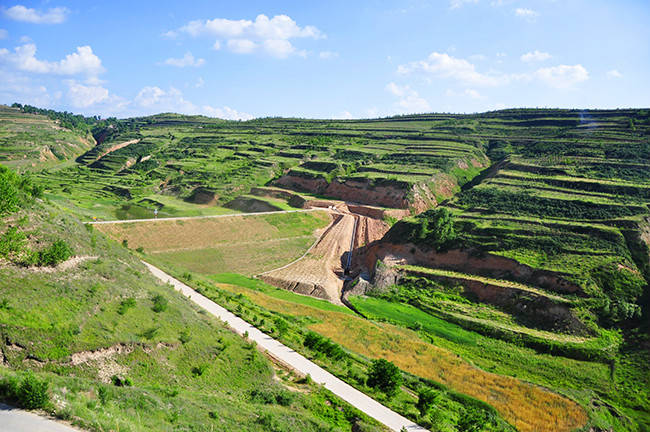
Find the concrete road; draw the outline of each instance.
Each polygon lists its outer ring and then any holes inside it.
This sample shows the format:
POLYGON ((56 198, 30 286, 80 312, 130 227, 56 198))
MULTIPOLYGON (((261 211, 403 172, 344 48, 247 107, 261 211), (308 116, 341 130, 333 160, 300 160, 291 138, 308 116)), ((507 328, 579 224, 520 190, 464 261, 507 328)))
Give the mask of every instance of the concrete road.
POLYGON ((79 429, 74 428, 47 418, 37 415, 33 413, 24 411, 2 404, 0 404, 0 431, 5 432, 79 432, 79 429))
POLYGON ((309 374, 315 382, 321 384, 336 395, 369 416, 384 424, 393 430, 399 431, 403 428, 410 432, 427 432, 427 430, 389 409, 363 393, 354 388, 288 347, 277 341, 217 304, 159 269, 145 262, 145 264, 154 275, 162 281, 171 285, 198 305, 223 321, 238 334, 242 335, 247 331, 249 340, 255 341, 258 347, 283 363, 291 367, 298 372, 305 375, 309 374))

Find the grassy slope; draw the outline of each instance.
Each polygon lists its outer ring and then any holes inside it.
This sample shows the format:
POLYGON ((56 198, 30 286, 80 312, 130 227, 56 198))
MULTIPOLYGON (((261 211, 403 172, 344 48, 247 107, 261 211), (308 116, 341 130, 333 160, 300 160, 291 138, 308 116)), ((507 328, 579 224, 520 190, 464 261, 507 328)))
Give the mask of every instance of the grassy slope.
POLYGON ((10 224, 30 233, 32 243, 47 244, 57 237, 67 241, 79 257, 88 257, 74 268, 49 270, 18 267, 4 262, 0 263, 0 296, 5 301, 0 311, 1 349, 6 360, 0 371, 1 376, 13 376, 29 369, 49 382, 53 396, 53 410, 57 415, 93 430, 280 430, 324 430, 334 426, 348 431, 352 425, 346 418, 363 417, 327 393, 305 384, 298 384, 289 376, 277 384, 270 362, 249 345, 218 322, 195 308, 184 298, 166 286, 162 286, 149 274, 138 260, 117 244, 46 204, 37 204, 4 219, 0 225, 0 233, 10 224), (288 404, 265 403, 251 396, 253 391, 288 395, 288 404), (112 374, 131 379, 133 387, 117 387, 109 384, 112 374), (164 311, 154 313, 152 300, 155 295, 162 295, 169 303, 164 311), (119 313, 121 301, 135 299, 135 306, 119 313), (106 388, 107 395, 103 403, 98 397, 99 388, 106 388), (117 348, 117 353, 102 354, 102 349, 117 348), (287 390, 284 384, 297 388, 299 392, 287 390))

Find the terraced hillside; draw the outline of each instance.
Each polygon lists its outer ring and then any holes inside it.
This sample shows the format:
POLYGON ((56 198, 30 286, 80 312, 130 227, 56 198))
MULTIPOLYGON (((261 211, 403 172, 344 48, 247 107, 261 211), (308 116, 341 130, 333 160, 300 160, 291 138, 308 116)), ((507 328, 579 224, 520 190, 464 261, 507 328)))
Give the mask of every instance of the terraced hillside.
MULTIPOLYGON (((353 290, 389 301, 380 307, 365 300, 352 300, 358 310, 373 317, 410 325, 406 316, 397 314, 398 304, 408 304, 432 319, 441 319, 507 344, 522 344, 541 353, 610 365, 612 389, 592 398, 604 398, 614 405, 609 415, 626 420, 613 429, 644 428, 649 418, 647 352, 650 244, 647 234, 650 221, 650 122, 647 111, 610 111, 583 113, 569 111, 510 110, 476 116, 477 133, 467 131, 470 136, 485 138, 492 166, 439 208, 399 222, 380 241, 358 250, 357 272, 375 275, 372 284, 364 282, 353 290), (444 218, 456 233, 440 240, 444 218), (640 382, 629 382, 629 376, 643 376, 640 382)), ((549 382, 536 375, 534 382, 549 382)), ((510 365, 506 369, 519 370, 523 367, 510 365)), ((495 355, 478 355, 482 360, 495 355)))
MULTIPOLYGON (((67 166, 35 174, 54 208, 87 219, 128 219, 158 216, 201 215, 321 206, 339 219, 338 230, 327 230, 304 259, 259 278, 288 290, 281 290, 232 274, 215 274, 215 254, 193 251, 223 234, 175 245, 174 249, 194 250, 183 259, 135 240, 148 241, 146 233, 111 233, 118 242, 126 238, 131 249, 141 245, 152 260, 237 314, 272 332, 290 347, 312 356, 339 376, 408 417, 434 430, 471 430, 485 424, 485 430, 642 431, 650 428, 649 310, 650 246, 650 114, 648 110, 550 110, 520 109, 472 115, 435 114, 363 120, 307 120, 274 118, 237 122, 171 114, 104 122, 88 118, 99 144, 67 166), (387 358, 402 370, 405 384, 393 397, 383 395, 365 381, 372 359, 387 358), (327 298, 335 305, 295 294, 288 289, 327 298), (326 296, 315 287, 334 286, 326 296), (438 403, 423 406, 434 394, 438 403)), ((236 271, 252 274, 262 270, 249 266, 236 271)))
POLYGON ((0 105, 0 162, 8 166, 25 170, 39 169, 48 166, 55 166, 63 161, 67 161, 91 149, 96 143, 89 131, 67 128, 58 120, 53 120, 43 115, 22 113, 19 109, 0 105))

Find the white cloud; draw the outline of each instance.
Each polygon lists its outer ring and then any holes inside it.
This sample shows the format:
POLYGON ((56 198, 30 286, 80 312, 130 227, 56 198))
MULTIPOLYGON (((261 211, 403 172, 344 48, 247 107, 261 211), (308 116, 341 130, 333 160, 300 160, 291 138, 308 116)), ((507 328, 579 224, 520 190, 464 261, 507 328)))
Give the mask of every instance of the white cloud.
POLYGON ((198 106, 185 99, 181 91, 173 87, 164 90, 156 86, 146 86, 138 93, 134 99, 134 104, 139 107, 150 113, 169 112, 174 112, 184 114, 198 114, 232 120, 247 120, 254 117, 250 114, 238 111, 227 106, 219 108, 208 105, 198 106))
POLYGON ((305 57, 307 52, 303 51, 297 52, 294 46, 288 40, 280 39, 268 39, 263 42, 263 46, 265 51, 270 55, 277 58, 286 58, 295 53, 305 57))
POLYGON ((8 18, 18 21, 40 24, 58 24, 64 22, 68 13, 69 13, 68 9, 63 7, 58 7, 52 8, 45 12, 41 12, 21 5, 17 5, 3 11, 8 18))
POLYGON ((536 11, 531 9, 525 8, 519 8, 515 9, 515 15, 530 21, 534 21, 539 15, 540 14, 536 11))
POLYGON ((332 116, 333 119, 351 119, 355 118, 353 116, 349 111, 345 110, 341 112, 332 116))
POLYGON ((548 53, 535 50, 535 51, 524 54, 520 57, 521 60, 525 62, 539 62, 547 60, 553 57, 548 53))
POLYGON ((615 69, 613 69, 609 71, 606 74, 608 78, 616 78, 616 79, 624 77, 623 76, 623 74, 617 70, 615 69))
POLYGON ((473 99, 480 99, 482 98, 481 94, 477 91, 473 89, 466 89, 464 92, 465 95, 473 99))
POLYGON ((0 29, 0 40, 5 39, 8 37, 8 31, 5 29, 0 29))
POLYGON ((400 99, 397 103, 403 113, 419 113, 429 111, 431 110, 429 103, 424 99, 420 97, 418 93, 407 85, 403 86, 398 85, 391 81, 386 87, 386 90, 400 99))
POLYGON ((205 82, 203 78, 201 77, 199 77, 194 85, 195 88, 202 88, 204 86, 205 82))
POLYGON ((204 64, 205 60, 201 58, 195 58, 189 50, 182 58, 169 58, 164 61, 165 64, 177 67, 186 67, 190 66, 194 67, 198 67, 204 64))
POLYGON ((319 53, 319 57, 322 59, 331 59, 336 58, 340 55, 339 54, 338 52, 328 51, 322 51, 319 53))
POLYGON ((95 76, 104 71, 100 59, 92 52, 92 48, 88 46, 77 47, 76 53, 68 54, 63 60, 52 62, 38 59, 35 57, 36 51, 36 44, 26 44, 14 48, 14 52, 12 53, 5 49, 0 49, 0 62, 6 62, 12 64, 16 69, 27 72, 50 74, 68 75, 85 74, 89 76, 95 76))
POLYGON ((251 53, 257 48, 257 44, 251 40, 245 39, 229 39, 227 45, 229 50, 235 53, 242 54, 246 54, 251 53))
POLYGON ((217 41, 214 42, 216 43, 214 43, 212 48, 215 50, 220 50, 221 48, 221 43, 218 39, 217 41))
POLYGON ((485 55, 481 54, 475 54, 468 57, 468 58, 475 61, 482 61, 487 59, 487 57, 485 55))
POLYGON ((314 26, 300 26, 287 15, 276 15, 272 19, 260 13, 254 20, 232 20, 221 18, 209 20, 199 20, 191 21, 177 30, 169 31, 162 35, 166 37, 176 37, 183 33, 193 37, 205 35, 218 38, 213 47, 218 50, 222 47, 219 39, 227 39, 226 46, 233 52, 241 54, 251 53, 261 48, 268 54, 277 58, 286 58, 292 55, 306 56, 306 51, 296 49, 289 40, 296 38, 305 38, 320 39, 326 36, 314 26))
POLYGON ((589 77, 588 71, 581 65, 561 65, 545 68, 538 69, 534 74, 534 77, 551 87, 563 89, 571 87, 581 82, 586 81, 589 77))
POLYGON ((461 7, 465 4, 474 4, 478 3, 479 0, 450 0, 450 8, 452 9, 456 9, 461 7))
POLYGON ((7 102, 17 102, 42 107, 50 107, 57 96, 51 94, 45 86, 33 82, 29 77, 6 70, 0 69, 0 81, 3 85, 0 85, 0 100, 7 102))
POLYGON ((427 59, 421 61, 411 62, 407 64, 398 66, 397 72, 400 74, 407 74, 418 71, 424 72, 439 78, 450 78, 455 79, 466 84, 478 86, 493 86, 501 84, 504 78, 504 76, 488 75, 477 72, 475 66, 466 60, 453 57, 445 53, 432 52, 427 59))
POLYGON ((67 95, 70 102, 73 107, 84 108, 91 106, 108 99, 109 95, 109 91, 104 87, 92 85, 88 86, 80 84, 71 79, 68 83, 69 90, 67 95))

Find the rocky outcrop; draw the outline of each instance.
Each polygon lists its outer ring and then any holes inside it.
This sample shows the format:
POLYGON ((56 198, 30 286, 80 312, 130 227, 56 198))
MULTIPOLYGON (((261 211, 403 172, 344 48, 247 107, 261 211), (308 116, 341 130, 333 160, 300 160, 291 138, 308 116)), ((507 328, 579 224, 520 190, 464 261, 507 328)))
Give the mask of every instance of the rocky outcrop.
POLYGON ((402 209, 412 209, 418 213, 438 204, 435 197, 431 191, 424 185, 411 185, 405 182, 395 181, 379 181, 365 178, 345 179, 335 179, 329 183, 323 178, 307 178, 289 173, 276 181, 277 184, 294 189, 326 196, 346 201, 372 205, 402 209))

